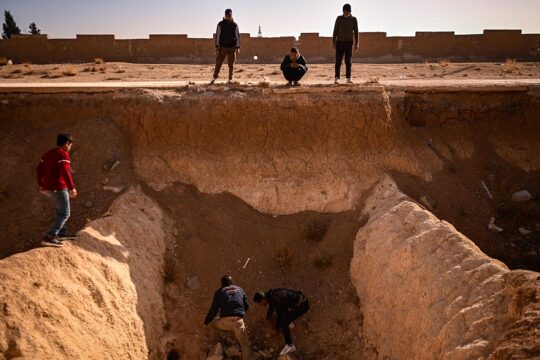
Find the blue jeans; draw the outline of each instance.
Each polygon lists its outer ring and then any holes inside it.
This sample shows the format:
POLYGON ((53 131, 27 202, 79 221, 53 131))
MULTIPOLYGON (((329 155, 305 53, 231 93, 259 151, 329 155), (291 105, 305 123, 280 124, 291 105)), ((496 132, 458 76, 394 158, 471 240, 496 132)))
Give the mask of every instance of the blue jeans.
POLYGON ((67 233, 67 229, 66 224, 70 216, 70 200, 68 190, 64 189, 65 190, 51 191, 50 190, 49 195, 53 201, 56 210, 55 219, 53 224, 48 234, 49 236, 53 237, 58 235, 67 233))

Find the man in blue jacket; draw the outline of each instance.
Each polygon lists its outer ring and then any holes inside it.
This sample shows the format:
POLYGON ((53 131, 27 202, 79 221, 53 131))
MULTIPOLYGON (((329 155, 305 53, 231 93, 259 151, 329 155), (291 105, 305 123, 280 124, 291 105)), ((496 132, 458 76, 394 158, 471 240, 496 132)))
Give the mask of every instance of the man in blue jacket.
POLYGON ((234 66, 235 60, 240 48, 240 34, 238 25, 234 22, 231 9, 226 9, 224 19, 218 23, 216 31, 215 45, 216 49, 216 65, 212 81, 209 83, 213 84, 218 77, 222 64, 226 56, 228 58, 229 76, 228 82, 231 83, 233 78, 234 66))
POLYGON ((224 275, 221 279, 221 287, 215 292, 212 304, 205 319, 204 324, 208 327, 211 338, 212 344, 217 343, 217 330, 228 331, 232 331, 241 346, 242 352, 242 360, 249 360, 249 355, 250 345, 246 328, 243 319, 249 307, 247 297, 242 288, 234 284, 231 275, 224 275), (219 311, 219 317, 216 317, 219 311))
POLYGON ((281 66, 281 70, 284 76, 288 82, 287 85, 289 86, 293 84, 296 86, 300 85, 299 81, 306 73, 308 69, 306 62, 304 58, 296 47, 293 47, 290 52, 283 60, 281 66))

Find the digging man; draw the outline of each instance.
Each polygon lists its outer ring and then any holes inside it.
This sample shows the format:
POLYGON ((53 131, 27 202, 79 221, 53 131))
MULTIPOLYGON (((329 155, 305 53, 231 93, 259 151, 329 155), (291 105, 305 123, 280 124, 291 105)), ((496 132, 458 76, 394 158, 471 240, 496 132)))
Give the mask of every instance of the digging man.
POLYGON ((39 191, 51 198, 54 204, 56 212, 54 223, 49 231, 42 241, 42 245, 48 246, 59 247, 62 245, 61 240, 75 239, 77 235, 67 232, 67 222, 70 216, 70 198, 74 198, 78 195, 71 175, 70 166, 71 161, 69 153, 73 144, 73 139, 71 135, 64 133, 57 136, 57 147, 49 151, 42 156, 37 167, 37 179, 39 191))
POLYGON ((282 62, 281 66, 281 70, 284 76, 288 82, 287 85, 290 86, 294 84, 296 86, 300 86, 299 80, 305 75, 308 69, 305 59, 300 53, 296 47, 293 47, 290 52, 290 54, 286 55, 282 62))
POLYGON ((264 306, 268 305, 267 320, 272 321, 273 313, 276 312, 277 318, 275 325, 276 329, 281 329, 286 343, 279 355, 284 355, 296 351, 296 348, 293 342, 290 330, 293 326, 292 322, 306 313, 309 309, 309 303, 307 298, 302 291, 291 290, 289 289, 279 288, 277 289, 271 289, 265 292, 259 291, 255 294, 253 301, 264 306))
POLYGON ((212 304, 206 317, 204 323, 208 328, 211 342, 214 346, 218 341, 217 330, 228 331, 232 331, 237 340, 241 344, 242 360, 249 360, 249 352, 250 346, 247 331, 243 319, 249 307, 247 297, 242 288, 234 284, 231 275, 224 275, 221 279, 221 287, 215 292, 212 304), (219 310, 220 316, 215 318, 219 310))
POLYGON ((213 84, 218 77, 225 57, 228 57, 229 76, 227 81, 231 84, 233 80, 234 64, 240 48, 240 34, 238 25, 234 22, 231 9, 226 9, 224 19, 218 23, 216 31, 215 45, 216 49, 216 64, 214 74, 210 84, 213 84))

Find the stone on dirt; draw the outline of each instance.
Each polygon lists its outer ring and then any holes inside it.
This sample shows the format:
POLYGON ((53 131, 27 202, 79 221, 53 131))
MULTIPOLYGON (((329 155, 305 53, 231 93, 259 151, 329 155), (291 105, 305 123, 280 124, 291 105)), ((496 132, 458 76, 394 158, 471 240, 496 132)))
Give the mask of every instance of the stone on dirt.
POLYGON ((489 224, 488 225, 488 230, 489 230, 495 233, 499 233, 503 231, 503 228, 500 227, 495 224, 495 217, 492 217, 489 224))
POLYGON ((531 234, 531 231, 523 227, 520 227, 518 230, 519 232, 522 236, 526 236, 531 234))
POLYGON ((512 196, 512 201, 515 202, 526 202, 532 199, 532 195, 526 190, 520 190, 522 191, 515 192, 512 196))
POLYGON ((116 194, 117 194, 123 191, 124 190, 124 186, 103 186, 103 190, 108 191, 110 191, 116 194))

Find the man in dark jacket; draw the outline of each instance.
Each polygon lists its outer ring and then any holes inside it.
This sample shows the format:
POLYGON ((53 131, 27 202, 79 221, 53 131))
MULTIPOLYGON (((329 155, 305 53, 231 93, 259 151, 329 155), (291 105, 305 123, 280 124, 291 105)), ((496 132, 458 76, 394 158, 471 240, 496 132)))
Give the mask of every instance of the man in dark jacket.
POLYGON ((218 77, 222 65, 225 57, 228 57, 229 77, 229 83, 232 82, 234 69, 234 63, 240 48, 240 34, 238 25, 234 22, 231 9, 226 9, 224 19, 218 23, 216 33, 215 43, 216 51, 216 65, 211 84, 213 84, 218 77))
POLYGON ((221 279, 221 287, 215 292, 212 304, 205 319, 204 324, 208 327, 213 344, 217 343, 217 330, 232 331, 241 346, 242 352, 242 360, 249 360, 249 350, 250 346, 246 328, 243 319, 249 307, 247 297, 242 288, 233 284, 231 275, 224 275, 221 279), (219 310, 220 316, 216 318, 219 310))
POLYGON ((61 240, 71 239, 75 239, 77 235, 68 233, 66 224, 70 216, 70 198, 75 198, 77 194, 70 170, 71 159, 69 153, 73 144, 73 139, 71 135, 63 133, 58 135, 56 141, 57 147, 49 151, 42 156, 37 167, 37 180, 40 192, 51 198, 55 206, 56 214, 54 222, 51 228, 43 240, 41 245, 59 247, 62 245, 61 240))
POLYGON ((350 4, 345 4, 343 7, 343 15, 337 17, 334 28, 333 35, 333 46, 336 51, 335 74, 335 84, 339 83, 340 77, 341 63, 345 54, 346 73, 347 83, 352 83, 351 75, 352 67, 352 55, 353 43, 356 51, 359 46, 359 36, 357 19, 353 16, 351 14, 352 9, 350 4))
POLYGON ((254 297, 254 302, 264 305, 268 305, 267 319, 271 321, 274 312, 276 312, 277 318, 276 325, 276 329, 281 329, 283 333, 286 344, 280 354, 281 355, 296 351, 296 348, 293 342, 290 330, 294 321, 306 313, 309 309, 309 304, 308 300, 302 291, 298 291, 281 288, 276 289, 271 289, 265 292, 259 290, 254 297))
POLYGON ((284 76, 288 82, 287 85, 289 86, 293 84, 299 86, 299 81, 306 73, 308 69, 306 62, 303 56, 301 55, 296 47, 293 47, 291 50, 289 55, 285 56, 281 64, 281 71, 283 72, 284 76))

